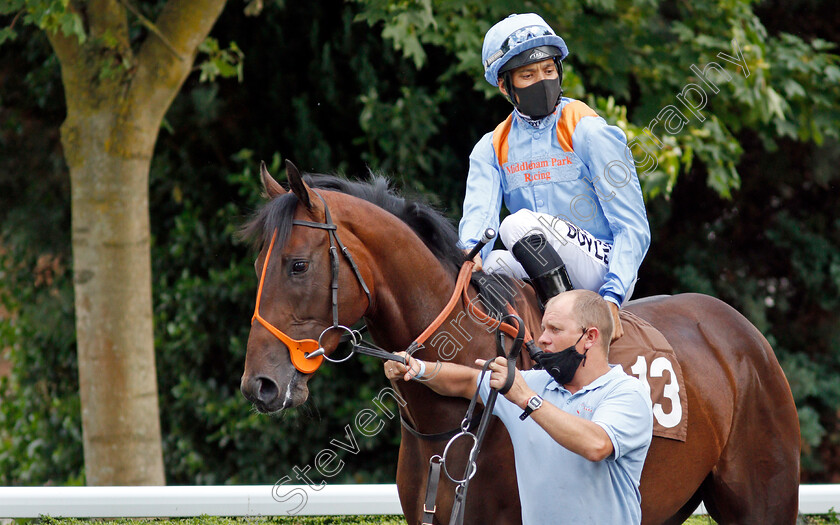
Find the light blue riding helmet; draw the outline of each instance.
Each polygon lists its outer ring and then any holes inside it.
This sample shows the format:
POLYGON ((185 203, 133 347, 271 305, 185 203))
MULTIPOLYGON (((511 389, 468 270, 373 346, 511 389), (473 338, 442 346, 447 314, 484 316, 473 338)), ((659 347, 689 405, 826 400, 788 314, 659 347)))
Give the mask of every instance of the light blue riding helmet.
POLYGON ((553 46, 559 49, 560 53, 558 57, 562 61, 568 54, 568 49, 563 39, 555 34, 549 25, 538 15, 534 13, 526 14, 513 14, 494 25, 485 35, 482 51, 482 59, 485 70, 485 78, 492 86, 497 86, 500 69, 511 59, 524 51, 541 46, 553 46))

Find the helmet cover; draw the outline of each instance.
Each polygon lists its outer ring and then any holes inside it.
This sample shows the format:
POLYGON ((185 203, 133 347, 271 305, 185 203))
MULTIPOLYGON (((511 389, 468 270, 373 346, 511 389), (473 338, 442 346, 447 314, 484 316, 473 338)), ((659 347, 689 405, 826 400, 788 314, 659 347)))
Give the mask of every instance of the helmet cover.
POLYGON ((512 67, 503 69, 506 71, 510 69, 538 61, 537 59, 530 60, 531 54, 520 56, 522 53, 539 47, 547 55, 538 60, 556 56, 561 61, 569 54, 565 43, 561 37, 557 36, 548 24, 538 14, 530 13, 528 14, 513 14, 494 25, 486 34, 482 49, 482 59, 485 70, 485 79, 493 86, 498 86, 498 78, 504 67, 513 59, 517 59, 512 67))

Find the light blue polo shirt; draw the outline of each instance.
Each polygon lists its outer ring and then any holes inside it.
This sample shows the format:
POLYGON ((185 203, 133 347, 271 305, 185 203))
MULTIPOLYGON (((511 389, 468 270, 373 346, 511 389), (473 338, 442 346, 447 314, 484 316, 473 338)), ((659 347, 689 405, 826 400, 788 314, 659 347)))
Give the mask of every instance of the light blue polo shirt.
MULTIPOLYGON (((514 447, 516 471, 524 525, 566 524, 585 525, 638 525, 641 521, 641 514, 639 485, 642 469, 652 436, 653 419, 649 394, 639 380, 626 374, 619 365, 611 365, 611 370, 574 394, 557 384, 549 374, 542 370, 523 371, 522 375, 530 387, 548 402, 566 412, 594 422, 604 428, 612 441, 614 454, 601 462, 592 462, 560 445, 530 417, 523 421, 519 419, 523 410, 500 395, 497 399, 493 413, 500 418, 508 430, 514 447)), ((477 384, 482 400, 486 400, 489 393, 489 373, 477 384)))

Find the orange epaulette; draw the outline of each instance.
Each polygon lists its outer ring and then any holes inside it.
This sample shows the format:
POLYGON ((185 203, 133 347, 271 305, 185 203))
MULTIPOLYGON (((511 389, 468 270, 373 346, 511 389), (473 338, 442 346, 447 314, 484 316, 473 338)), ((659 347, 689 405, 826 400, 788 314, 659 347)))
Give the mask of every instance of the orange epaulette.
MULTIPOLYGON (((577 124, 583 117, 599 115, 583 102, 576 100, 565 105, 562 110, 557 122, 557 138, 563 151, 572 152, 572 136, 577 124)), ((493 147, 500 166, 507 162, 508 152, 508 136, 512 125, 513 113, 496 127, 492 135, 493 147)))
POLYGON ((507 139, 512 125, 513 112, 507 118, 496 127, 493 133, 492 138, 493 147, 500 166, 502 166, 507 162, 508 150, 508 143, 507 139))

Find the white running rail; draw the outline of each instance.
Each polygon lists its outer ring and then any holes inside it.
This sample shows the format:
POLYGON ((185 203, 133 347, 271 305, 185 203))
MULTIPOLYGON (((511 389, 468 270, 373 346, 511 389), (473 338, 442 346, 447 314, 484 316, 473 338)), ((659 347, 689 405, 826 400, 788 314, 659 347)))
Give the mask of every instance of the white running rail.
MULTIPOLYGON (((326 485, 317 490, 305 485, 211 486, 71 487, 0 487, 0 518, 33 518, 43 515, 58 517, 190 517, 205 515, 214 516, 352 515, 366 514, 383 515, 402 515, 396 485, 378 485, 326 485)), ((801 485, 800 490, 800 512, 804 514, 826 514, 832 509, 840 512, 840 485, 801 485)), ((705 514, 702 504, 694 514, 705 514)))

